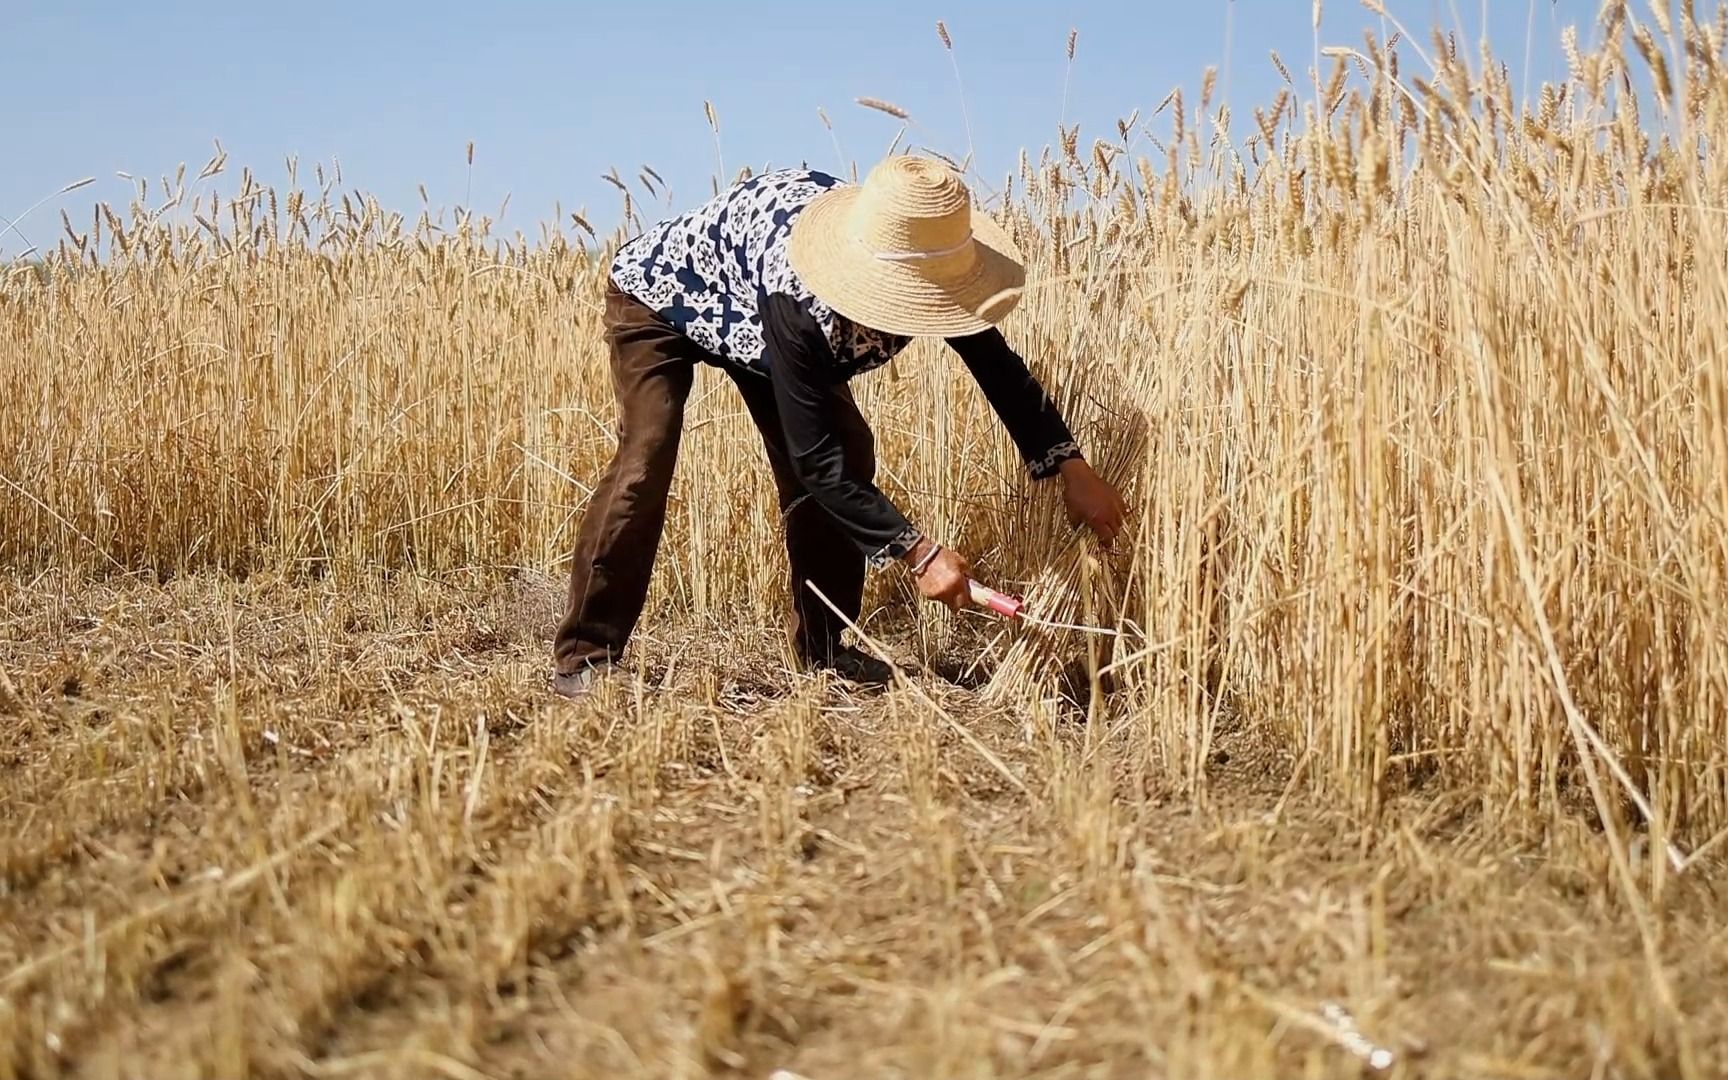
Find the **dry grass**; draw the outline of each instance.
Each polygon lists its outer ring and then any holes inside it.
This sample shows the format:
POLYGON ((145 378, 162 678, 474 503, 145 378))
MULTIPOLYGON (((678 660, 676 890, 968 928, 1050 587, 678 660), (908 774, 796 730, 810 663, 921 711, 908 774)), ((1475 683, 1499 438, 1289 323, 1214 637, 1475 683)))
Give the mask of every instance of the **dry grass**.
POLYGON ((1497 66, 1471 74, 1445 40, 1338 52, 1238 132, 1210 93, 1193 113, 1180 93, 1087 147, 1072 128, 998 193, 1041 282, 1007 329, 1138 508, 1135 541, 1110 556, 1065 528, 1054 491, 1032 488, 962 370, 925 344, 861 387, 892 493, 1048 616, 1116 626, 1117 640, 1030 633, 918 610, 896 574, 875 584, 865 628, 898 646, 919 687, 859 702, 783 669, 776 525, 756 437, 722 379, 698 382, 637 684, 581 709, 547 701, 541 682, 563 560, 586 489, 610 453, 610 393, 596 324, 601 265, 582 221, 503 241, 477 216, 405 222, 320 172, 310 194, 257 188, 218 204, 178 180, 74 229, 46 269, 12 268, 0 291, 0 558, 7 567, 0 675, 0 1075, 766 1075, 1333 1075, 1388 1053, 1405 1076, 1710 1076, 1727 1070, 1721 859, 1728 822, 1728 399, 1724 25, 1676 13, 1677 51, 1610 3, 1608 49, 1570 48, 1573 78, 1521 115, 1497 66), (1633 64, 1657 101, 1619 90, 1633 64))

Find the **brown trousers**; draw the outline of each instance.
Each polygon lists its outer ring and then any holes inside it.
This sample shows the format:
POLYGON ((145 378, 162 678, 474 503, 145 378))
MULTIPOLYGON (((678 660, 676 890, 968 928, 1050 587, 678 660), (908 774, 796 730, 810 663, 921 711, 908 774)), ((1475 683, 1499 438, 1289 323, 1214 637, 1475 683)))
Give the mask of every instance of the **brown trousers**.
MULTIPOLYGON (((554 661, 557 672, 569 674, 588 664, 616 661, 624 650, 644 606, 666 516, 667 503, 679 447, 684 410, 698 364, 715 359, 636 300, 612 286, 606 295, 605 324, 618 412, 616 451, 585 512, 575 545, 567 608, 554 637, 554 661)), ((793 470, 769 378, 726 365, 763 439, 784 522, 791 573, 793 645, 802 659, 820 659, 837 647, 844 624, 803 583, 808 580, 854 621, 861 608, 866 563, 863 553, 819 504, 807 497, 793 470)), ((835 417, 848 468, 862 482, 874 479, 874 435, 845 387, 835 417)))

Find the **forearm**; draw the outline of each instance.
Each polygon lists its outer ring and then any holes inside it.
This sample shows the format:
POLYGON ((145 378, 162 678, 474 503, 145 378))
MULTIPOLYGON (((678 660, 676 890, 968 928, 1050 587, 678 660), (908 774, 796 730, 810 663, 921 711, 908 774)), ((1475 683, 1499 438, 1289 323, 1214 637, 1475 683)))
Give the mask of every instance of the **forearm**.
POLYGON ((771 295, 764 306, 764 333, 770 351, 775 403, 793 473, 808 497, 822 507, 877 568, 903 555, 918 538, 918 532, 873 481, 868 460, 848 461, 848 452, 870 455, 867 441, 843 435, 863 424, 849 398, 837 386, 830 349, 813 319, 782 295, 771 295))
POLYGON ((874 483, 861 482, 848 477, 843 452, 838 444, 826 440, 793 457, 795 473, 806 494, 835 520, 841 529, 864 553, 872 566, 879 568, 905 556, 922 539, 922 535, 874 483))
POLYGON ((1064 462, 1082 457, 1081 451, 1058 406, 998 331, 992 330, 979 334, 949 339, 949 344, 960 355, 994 411, 1006 429, 1034 479, 1042 479, 1058 475, 1064 462))

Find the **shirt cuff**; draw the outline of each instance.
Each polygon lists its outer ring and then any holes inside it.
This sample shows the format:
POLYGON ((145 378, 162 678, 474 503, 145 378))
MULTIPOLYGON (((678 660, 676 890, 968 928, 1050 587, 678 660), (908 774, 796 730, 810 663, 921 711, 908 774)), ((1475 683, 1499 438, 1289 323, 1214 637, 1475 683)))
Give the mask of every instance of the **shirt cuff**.
POLYGON ((881 570, 907 555, 922 538, 922 534, 914 527, 909 526, 893 540, 867 557, 867 562, 872 569, 881 570))
POLYGON ((1061 464, 1069 460, 1084 457, 1076 441, 1068 440, 1059 443, 1049 449, 1043 456, 1028 462, 1027 467, 1033 479, 1038 480, 1047 479, 1059 473, 1061 464))

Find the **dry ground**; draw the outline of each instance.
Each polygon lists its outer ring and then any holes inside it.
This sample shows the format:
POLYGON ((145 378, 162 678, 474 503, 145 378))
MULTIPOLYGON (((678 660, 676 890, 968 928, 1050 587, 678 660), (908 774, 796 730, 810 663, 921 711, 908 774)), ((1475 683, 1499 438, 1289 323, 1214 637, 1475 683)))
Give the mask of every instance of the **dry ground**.
POLYGON ((1638 925, 1615 893, 1598 838, 1581 822, 1525 838, 1491 826, 1477 795, 1413 783, 1376 832, 1286 792, 1291 763, 1254 756, 1246 733, 1223 739, 1204 798, 1172 792, 1134 733, 1090 733, 1075 710, 987 707, 967 688, 926 672, 913 688, 865 698, 785 671, 774 634, 731 627, 724 652, 700 626, 647 626, 638 682, 582 707, 548 698, 541 677, 556 590, 548 581, 238 582, 218 577, 76 584, 51 575, 2 587, 0 756, 0 1077, 60 1076, 802 1076, 820 1080, 897 1076, 1349 1076, 1392 1061, 1387 1076, 1718 1076, 1728 1069, 1728 922, 1721 865, 1708 859, 1668 886, 1650 934, 1674 1000, 1654 993, 1638 925))

